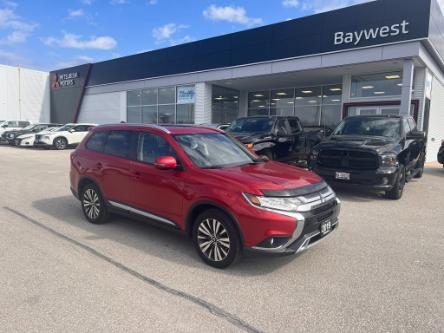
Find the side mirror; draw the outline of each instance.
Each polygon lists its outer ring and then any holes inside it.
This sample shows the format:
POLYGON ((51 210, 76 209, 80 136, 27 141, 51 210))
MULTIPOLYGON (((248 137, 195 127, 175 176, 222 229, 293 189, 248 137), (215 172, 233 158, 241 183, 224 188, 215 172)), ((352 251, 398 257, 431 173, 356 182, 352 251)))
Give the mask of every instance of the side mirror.
POLYGON ((425 139, 426 137, 426 132, 420 131, 412 131, 407 135, 407 139, 425 139))
POLYGON ((154 165, 157 169, 164 170, 169 170, 174 169, 177 167, 177 163, 176 159, 172 156, 161 156, 155 159, 154 165))
POLYGON ((70 134, 71 133, 75 132, 75 130, 73 129, 69 129, 70 134))

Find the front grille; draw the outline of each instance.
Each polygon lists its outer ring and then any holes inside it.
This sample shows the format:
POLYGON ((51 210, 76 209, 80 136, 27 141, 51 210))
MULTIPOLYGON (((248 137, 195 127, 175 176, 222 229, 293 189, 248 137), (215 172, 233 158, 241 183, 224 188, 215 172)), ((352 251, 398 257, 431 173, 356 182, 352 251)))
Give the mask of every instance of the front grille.
POLYGON ((319 155, 318 162, 321 166, 331 168, 343 170, 374 170, 378 168, 379 162, 377 155, 370 152, 351 150, 327 149, 319 151, 319 155))

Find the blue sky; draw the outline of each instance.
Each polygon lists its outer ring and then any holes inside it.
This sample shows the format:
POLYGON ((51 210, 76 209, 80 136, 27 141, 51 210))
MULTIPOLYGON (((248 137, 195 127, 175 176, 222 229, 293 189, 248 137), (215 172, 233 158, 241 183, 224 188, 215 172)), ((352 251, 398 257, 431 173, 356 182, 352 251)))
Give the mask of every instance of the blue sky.
POLYGON ((364 2, 370 0, 235 0, 219 1, 193 0, 51 0, 0 0, 0 64, 17 65, 45 70, 71 66, 82 63, 95 62, 146 51, 259 26, 364 2))

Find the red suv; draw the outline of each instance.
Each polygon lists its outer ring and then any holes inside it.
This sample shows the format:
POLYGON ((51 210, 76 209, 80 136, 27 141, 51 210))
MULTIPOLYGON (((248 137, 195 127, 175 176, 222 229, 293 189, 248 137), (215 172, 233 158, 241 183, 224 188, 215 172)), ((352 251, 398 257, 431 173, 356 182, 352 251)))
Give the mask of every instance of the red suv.
POLYGON ((318 176, 311 172, 284 164, 259 158, 231 137, 216 129, 185 126, 167 126, 118 124, 95 127, 71 155, 71 190, 80 201, 87 221, 98 224, 106 221, 110 213, 141 217, 156 223, 180 230, 191 238, 200 257, 209 265, 220 268, 228 266, 238 258, 244 248, 271 253, 289 254, 303 251, 337 228, 340 203, 332 189, 318 176))

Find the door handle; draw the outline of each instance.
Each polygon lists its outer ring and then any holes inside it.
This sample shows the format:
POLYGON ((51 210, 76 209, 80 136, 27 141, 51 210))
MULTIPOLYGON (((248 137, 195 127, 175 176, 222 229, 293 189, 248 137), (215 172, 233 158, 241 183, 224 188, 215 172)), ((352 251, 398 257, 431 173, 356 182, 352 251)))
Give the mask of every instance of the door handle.
POLYGON ((133 172, 133 177, 136 179, 140 179, 142 175, 140 172, 136 171, 133 172))

